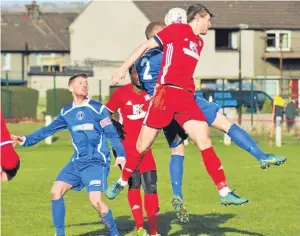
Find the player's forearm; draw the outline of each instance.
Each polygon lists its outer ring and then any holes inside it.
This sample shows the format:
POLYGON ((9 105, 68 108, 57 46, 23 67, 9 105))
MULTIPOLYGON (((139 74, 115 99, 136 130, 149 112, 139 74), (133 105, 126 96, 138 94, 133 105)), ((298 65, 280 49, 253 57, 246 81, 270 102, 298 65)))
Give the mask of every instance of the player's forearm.
POLYGON ((124 157, 125 159, 125 151, 118 134, 115 127, 112 125, 108 125, 110 126, 105 127, 105 134, 108 139, 109 139, 113 149, 116 151, 117 157, 124 157))
POLYGON ((113 137, 109 138, 113 149, 114 149, 116 153, 116 157, 119 158, 126 158, 126 156, 124 148, 121 142, 119 137, 113 137))
POLYGON ((25 147, 32 146, 38 143, 46 138, 59 131, 65 129, 61 127, 56 129, 52 129, 51 127, 47 126, 46 127, 42 127, 42 128, 36 131, 31 134, 27 135, 23 137, 24 141, 19 144, 25 147))
POLYGON ((151 49, 159 46, 156 41, 152 38, 146 41, 134 50, 134 51, 125 61, 121 67, 122 70, 127 71, 134 63, 136 61, 146 52, 151 49))

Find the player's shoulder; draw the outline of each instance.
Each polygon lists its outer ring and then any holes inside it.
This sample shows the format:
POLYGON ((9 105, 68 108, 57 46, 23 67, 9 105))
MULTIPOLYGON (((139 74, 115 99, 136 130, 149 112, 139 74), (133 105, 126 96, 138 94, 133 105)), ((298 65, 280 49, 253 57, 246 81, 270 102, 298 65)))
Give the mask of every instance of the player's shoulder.
POLYGON ((115 90, 113 93, 114 96, 118 96, 123 97, 125 92, 126 94, 131 88, 131 83, 128 83, 128 84, 121 86, 116 89, 115 90))
POLYGON ((105 105, 98 101, 93 100, 89 100, 89 102, 87 106, 96 113, 101 115, 104 112, 102 111, 107 111, 107 109, 105 105))
POLYGON ((64 115, 69 112, 73 109, 73 103, 68 104, 67 106, 65 106, 62 108, 60 113, 62 114, 60 115, 64 115))
POLYGON ((89 100, 89 103, 88 104, 95 108, 99 108, 104 105, 98 101, 94 100, 89 100))

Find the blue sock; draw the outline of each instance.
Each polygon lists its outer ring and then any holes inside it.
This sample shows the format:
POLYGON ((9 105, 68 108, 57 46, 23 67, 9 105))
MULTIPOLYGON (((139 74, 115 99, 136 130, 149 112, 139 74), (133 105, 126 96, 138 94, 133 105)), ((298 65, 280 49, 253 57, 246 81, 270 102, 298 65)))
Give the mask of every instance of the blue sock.
POLYGON ((258 146, 256 143, 246 131, 237 126, 238 125, 233 124, 230 128, 228 132, 228 136, 241 148, 247 151, 248 152, 258 160, 268 158, 267 154, 262 151, 258 146))
POLYGON ((120 234, 119 234, 117 226, 112 214, 112 210, 111 212, 110 208, 106 215, 103 215, 99 214, 99 216, 103 222, 107 227, 111 236, 120 236, 120 234))
POLYGON ((56 232, 57 236, 65 236, 65 230, 64 226, 65 216, 65 208, 64 199, 63 197, 57 200, 52 200, 52 217, 54 225, 56 229, 56 232))
POLYGON ((184 156, 180 155, 172 155, 170 161, 169 166, 169 170, 172 187, 173 195, 177 195, 183 198, 182 195, 182 188, 183 172, 183 168, 184 156))

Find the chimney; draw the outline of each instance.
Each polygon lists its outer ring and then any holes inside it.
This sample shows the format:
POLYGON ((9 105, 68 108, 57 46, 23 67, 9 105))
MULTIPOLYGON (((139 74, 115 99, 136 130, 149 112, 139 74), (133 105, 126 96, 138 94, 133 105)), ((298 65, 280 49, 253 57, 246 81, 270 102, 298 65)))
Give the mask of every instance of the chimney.
POLYGON ((36 1, 33 1, 32 4, 26 4, 25 7, 27 11, 27 17, 31 19, 32 20, 39 20, 40 18, 40 14, 39 5, 36 4, 36 1))

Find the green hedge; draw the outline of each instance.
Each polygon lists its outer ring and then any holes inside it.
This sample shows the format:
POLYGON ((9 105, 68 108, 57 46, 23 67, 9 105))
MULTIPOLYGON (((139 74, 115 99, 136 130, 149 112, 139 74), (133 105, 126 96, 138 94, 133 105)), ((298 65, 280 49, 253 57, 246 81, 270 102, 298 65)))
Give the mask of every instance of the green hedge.
POLYGON ((37 109, 39 93, 38 90, 33 89, 19 86, 15 86, 13 87, 8 87, 8 98, 7 95, 7 91, 6 87, 2 87, 1 90, 1 109, 6 118, 36 118, 37 114, 37 109), (6 114, 7 109, 8 107, 8 114, 6 114))
POLYGON ((69 104, 73 101, 72 95, 68 89, 58 88, 56 89, 50 89, 46 91, 46 98, 47 102, 46 107, 46 113, 50 115, 55 116, 60 112, 61 108, 69 104), (56 105, 53 104, 55 103, 56 105))

